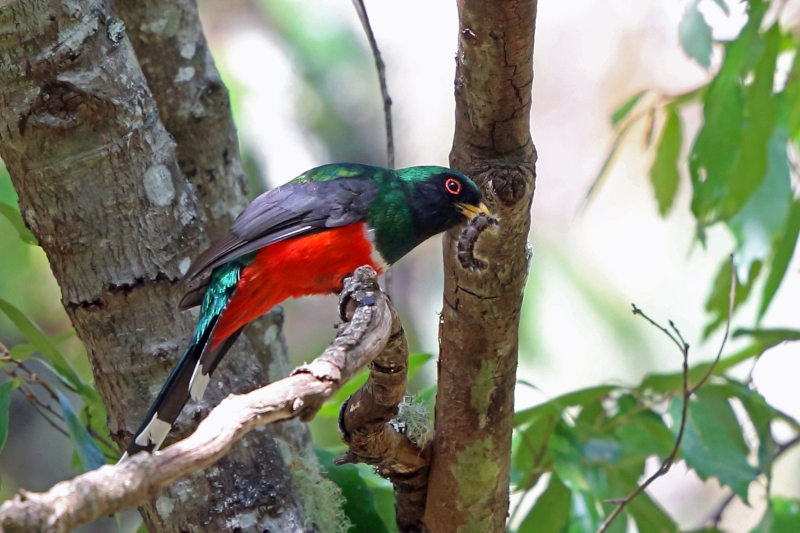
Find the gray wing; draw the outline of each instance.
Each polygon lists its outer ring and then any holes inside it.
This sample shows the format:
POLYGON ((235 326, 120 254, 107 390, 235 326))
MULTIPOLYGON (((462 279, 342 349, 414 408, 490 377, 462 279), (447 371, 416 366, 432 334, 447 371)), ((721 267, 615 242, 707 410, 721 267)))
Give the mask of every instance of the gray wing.
POLYGON ((214 268, 271 244, 286 239, 317 233, 329 228, 345 226, 365 219, 371 203, 378 196, 378 187, 373 181, 356 178, 343 178, 321 182, 291 182, 260 195, 236 218, 229 232, 196 259, 185 276, 187 289, 179 305, 183 310, 200 304, 211 274, 214 268))

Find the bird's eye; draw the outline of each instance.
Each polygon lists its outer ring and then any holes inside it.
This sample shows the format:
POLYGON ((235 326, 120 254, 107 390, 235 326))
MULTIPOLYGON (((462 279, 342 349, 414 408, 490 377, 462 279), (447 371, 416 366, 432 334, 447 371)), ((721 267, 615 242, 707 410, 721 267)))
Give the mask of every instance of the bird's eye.
POLYGON ((445 187, 450 194, 456 195, 460 193, 461 189, 461 184, 457 180, 452 178, 448 178, 445 183, 445 187))

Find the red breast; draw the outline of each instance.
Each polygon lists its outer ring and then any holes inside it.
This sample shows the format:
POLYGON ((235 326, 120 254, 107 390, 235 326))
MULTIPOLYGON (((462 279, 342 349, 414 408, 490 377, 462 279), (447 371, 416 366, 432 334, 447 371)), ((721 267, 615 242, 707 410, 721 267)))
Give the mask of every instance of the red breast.
POLYGON ((281 241, 267 246, 258 252, 253 262, 243 269, 236 291, 222 315, 214 336, 212 349, 240 328, 285 300, 315 294, 325 294, 342 289, 343 278, 362 265, 370 265, 380 274, 385 266, 378 258, 367 235, 365 223, 361 222, 347 226, 325 230, 317 234, 281 241))

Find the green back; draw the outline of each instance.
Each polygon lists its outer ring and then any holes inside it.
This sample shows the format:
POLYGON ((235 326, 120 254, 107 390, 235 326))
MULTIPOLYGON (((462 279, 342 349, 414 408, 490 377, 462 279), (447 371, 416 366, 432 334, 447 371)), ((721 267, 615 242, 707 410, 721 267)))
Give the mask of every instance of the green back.
POLYGON ((379 194, 370 206, 366 219, 368 226, 375 231, 375 246, 385 260, 391 265, 421 243, 415 231, 412 214, 408 203, 416 185, 426 181, 432 176, 450 170, 440 166, 419 166, 402 169, 397 171, 381 167, 356 164, 333 164, 319 167, 308 171, 291 181, 301 183, 330 181, 340 179, 365 179, 377 184, 379 194))

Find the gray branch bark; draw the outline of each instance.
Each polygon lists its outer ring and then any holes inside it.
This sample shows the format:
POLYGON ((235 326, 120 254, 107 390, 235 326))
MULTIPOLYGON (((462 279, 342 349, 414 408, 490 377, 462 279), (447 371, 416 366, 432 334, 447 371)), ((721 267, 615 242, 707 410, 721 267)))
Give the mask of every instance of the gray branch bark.
MULTIPOLYGON (((392 330, 393 312, 388 300, 378 288, 377 275, 370 267, 361 267, 346 281, 341 300, 347 308, 346 322, 340 325, 337 337, 325 351, 311 363, 295 370, 291 376, 244 395, 231 395, 212 411, 192 435, 154 455, 142 453, 118 465, 109 465, 58 484, 46 493, 22 493, 0 507, 0 527, 7 533, 27 532, 64 533, 86 522, 142 503, 155 496, 168 485, 192 473, 208 467, 221 458, 236 441, 255 428, 274 422, 298 417, 311 419, 322 404, 356 373, 385 349, 392 330)), ((270 532, 284 530, 264 528, 270 532)))
MULTIPOLYGON (((208 245, 203 219, 219 230, 244 203, 236 153, 228 150, 235 136, 224 92, 214 85, 213 69, 193 11, 183 4, 164 14, 168 28, 189 28, 180 34, 178 54, 188 55, 188 42, 195 37, 196 49, 192 59, 205 65, 188 94, 165 90, 166 78, 157 82, 163 101, 156 104, 120 21, 104 1, 21 0, 0 8, 0 55, 0 151, 18 193, 23 216, 45 250, 62 291, 62 302, 88 352, 98 390, 107 405, 112 436, 122 445, 127 442, 190 337, 197 315, 177 312, 174 304, 182 291, 179 281, 197 251, 208 245), (221 142, 217 151, 200 145, 201 153, 177 147, 160 120, 157 106, 165 108, 176 137, 191 145, 209 129, 209 143, 221 142), (179 167, 198 169, 194 189, 185 180, 179 167), (194 127, 194 137, 177 135, 194 127), (198 204, 195 189, 205 202, 198 204)), ((300 531, 312 528, 280 449, 303 469, 311 460, 307 437, 287 429, 280 444, 269 430, 250 434, 207 474, 183 480, 141 509, 151 531, 185 531, 201 525, 208 529, 300 531)), ((175 437, 185 436, 204 415, 229 392, 249 391, 265 383, 268 377, 244 341, 239 343, 217 372, 204 402, 191 405, 179 421, 175 437)), ((282 362, 268 357, 280 351, 281 314, 273 314, 248 336, 279 340, 257 350, 276 368, 282 362)))
POLYGON ((464 271, 456 259, 457 229, 444 237, 445 288, 440 337, 439 377, 435 419, 435 432, 425 522, 431 533, 456 532, 500 533, 504 531, 508 507, 509 468, 513 417, 513 395, 517 363, 519 316, 528 268, 527 238, 534 187, 536 153, 529 134, 536 0, 458 1, 460 24, 456 79, 456 130, 450 161, 452 167, 472 177, 484 192, 487 204, 500 221, 500 232, 486 232, 478 244, 477 254, 491 259, 489 268, 481 272, 464 271))

